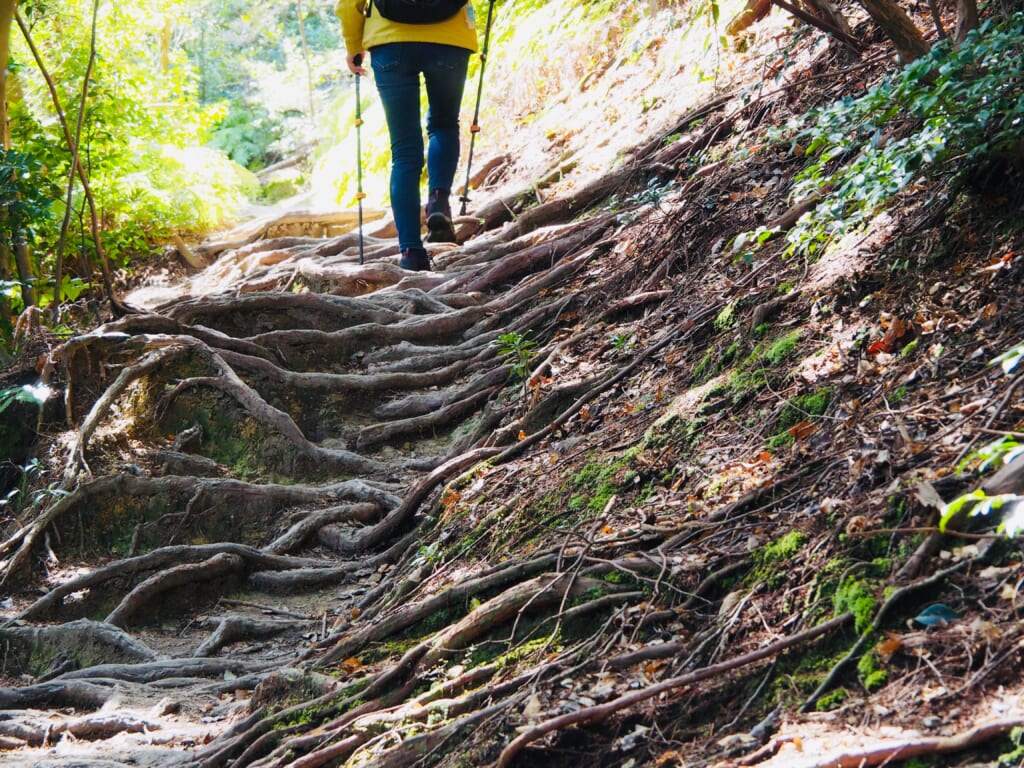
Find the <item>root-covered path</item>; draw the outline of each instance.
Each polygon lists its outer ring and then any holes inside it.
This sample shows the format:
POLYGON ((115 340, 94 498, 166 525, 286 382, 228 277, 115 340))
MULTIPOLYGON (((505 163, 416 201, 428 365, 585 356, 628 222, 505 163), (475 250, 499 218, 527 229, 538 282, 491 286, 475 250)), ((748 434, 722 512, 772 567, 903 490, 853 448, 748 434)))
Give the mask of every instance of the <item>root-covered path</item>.
MULTIPOLYGON (((750 263, 728 245, 763 224, 790 228, 807 208, 787 199, 796 167, 786 146, 748 147, 750 130, 789 101, 828 102, 850 88, 833 53, 815 48, 821 79, 802 79, 762 97, 723 95, 683 116, 598 177, 539 202, 535 186, 492 194, 460 224, 463 245, 435 248, 431 273, 401 271, 386 221, 369 227, 363 266, 349 215, 291 214, 196 249, 211 265, 190 279, 187 294, 53 345, 41 368, 56 396, 40 418, 43 470, 32 479, 31 502, 3 522, 0 557, 3 603, 0 744, 5 765, 249 767, 379 766, 804 765, 877 765, 904 755, 937 755, 997 743, 1024 722, 1020 700, 1019 545, 982 532, 957 541, 933 528, 942 501, 978 483, 951 470, 987 435, 1020 430, 1020 381, 987 364, 988 354, 1021 343, 1020 232, 982 219, 968 204, 948 223, 913 205, 815 263, 785 258, 774 240, 750 263), (911 276, 889 269, 900 231, 924 232, 923 242, 956 242, 963 280, 955 284, 939 254, 911 276), (926 632, 918 610, 937 603, 953 613, 926 632), (826 719, 839 712, 860 724, 838 742, 826 719), (997 271, 985 265, 992 248, 1010 252, 997 271), (311 221, 331 236, 303 236, 311 221), (897 316, 914 329, 894 337, 897 316)), ((1020 461, 983 485, 991 493, 1022 490, 1020 461)))

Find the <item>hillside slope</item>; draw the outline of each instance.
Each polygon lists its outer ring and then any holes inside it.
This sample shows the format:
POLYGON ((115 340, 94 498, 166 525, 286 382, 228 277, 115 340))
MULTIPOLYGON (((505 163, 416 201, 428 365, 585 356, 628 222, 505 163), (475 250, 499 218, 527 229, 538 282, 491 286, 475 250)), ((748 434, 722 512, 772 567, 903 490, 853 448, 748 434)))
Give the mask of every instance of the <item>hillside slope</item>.
MULTIPOLYGON (((967 184, 954 174, 918 178, 889 205, 808 257, 776 235, 744 248, 742 233, 797 231, 808 206, 791 196, 808 159, 798 139, 768 135, 808 109, 864 93, 892 69, 890 48, 862 21, 855 31, 869 44, 857 63, 825 39, 774 14, 752 33, 744 56, 706 49, 722 59, 719 83, 682 66, 673 35, 696 30, 656 3, 648 16, 593 19, 617 44, 569 58, 537 102, 508 86, 504 130, 491 140, 459 248, 435 247, 433 273, 402 272, 386 219, 368 226, 366 265, 359 265, 356 233, 320 238, 288 232, 287 222, 205 247, 215 264, 181 288, 190 294, 48 348, 62 396, 47 404, 33 500, 4 523, 5 659, 0 743, 12 765, 511 766, 835 765, 1017 763, 1021 706, 1019 594, 1024 573, 1018 541, 993 534, 995 515, 954 536, 935 529, 943 501, 983 484, 988 493, 1020 493, 1020 459, 983 478, 971 453, 996 438, 1021 436, 1020 372, 989 361, 1023 343, 1020 169, 1013 164, 967 184)), ((493 68, 495 83, 537 82, 546 65, 526 49, 493 68)))

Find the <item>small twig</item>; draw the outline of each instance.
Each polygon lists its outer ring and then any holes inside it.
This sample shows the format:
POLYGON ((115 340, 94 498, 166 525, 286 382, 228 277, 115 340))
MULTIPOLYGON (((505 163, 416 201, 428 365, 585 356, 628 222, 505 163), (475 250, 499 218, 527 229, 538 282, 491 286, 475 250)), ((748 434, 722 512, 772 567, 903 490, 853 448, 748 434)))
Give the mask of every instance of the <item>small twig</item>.
POLYGON ((226 607, 244 607, 251 608, 270 615, 276 615, 300 620, 309 621, 311 616, 299 614, 270 606, 243 600, 224 598, 219 598, 217 603, 226 607))

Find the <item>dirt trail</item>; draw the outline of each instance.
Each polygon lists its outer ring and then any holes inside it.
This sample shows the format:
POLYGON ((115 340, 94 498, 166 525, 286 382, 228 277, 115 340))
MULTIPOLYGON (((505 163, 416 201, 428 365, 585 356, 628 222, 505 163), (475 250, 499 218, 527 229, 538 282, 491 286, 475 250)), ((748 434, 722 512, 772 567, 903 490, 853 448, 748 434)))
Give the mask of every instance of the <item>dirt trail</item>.
POLYGON ((1021 720, 1015 593, 1022 575, 1019 546, 989 537, 960 541, 930 535, 939 503, 974 482, 949 470, 989 432, 1020 429, 1019 384, 974 352, 1018 344, 1023 326, 1019 256, 990 269, 989 251, 1019 253, 1021 233, 969 203, 939 224, 913 205, 878 223, 856 247, 810 265, 768 251, 754 265, 733 258, 724 244, 765 221, 794 220, 786 195, 798 164, 784 146, 740 153, 751 126, 787 105, 832 100, 850 87, 834 54, 815 48, 816 80, 799 79, 762 99, 720 97, 687 112, 604 174, 538 202, 533 186, 482 193, 458 248, 435 250, 433 273, 404 273, 385 225, 367 231, 367 264, 357 265, 357 237, 337 219, 277 222, 196 250, 213 263, 191 284, 198 292, 107 324, 54 348, 52 357, 66 412, 50 419, 41 502, 4 531, 2 589, 16 598, 6 610, 0 740, 6 765, 376 766, 814 764, 841 749, 856 762, 998 744, 1021 720), (948 245, 909 273, 889 269, 903 230, 948 245), (868 353, 865 340, 884 338, 896 317, 912 318, 917 344, 868 353), (958 619, 929 632, 911 622, 922 607, 952 602, 958 619), (857 725, 838 743, 836 719, 857 725))

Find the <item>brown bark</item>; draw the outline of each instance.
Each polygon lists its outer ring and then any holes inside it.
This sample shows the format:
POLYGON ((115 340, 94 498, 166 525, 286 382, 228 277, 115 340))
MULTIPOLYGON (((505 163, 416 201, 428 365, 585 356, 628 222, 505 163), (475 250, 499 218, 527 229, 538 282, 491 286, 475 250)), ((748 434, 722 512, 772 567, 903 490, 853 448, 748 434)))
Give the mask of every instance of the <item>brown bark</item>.
POLYGON ((909 16, 895 0, 858 0, 862 6, 893 43, 903 64, 908 64, 927 53, 929 47, 922 34, 913 23, 909 16))
POLYGON ((2 65, 0 69, 0 133, 3 149, 10 149, 10 135, 7 104, 7 64, 10 54, 10 33, 17 5, 17 0, 0 0, 0 61, 2 65))
POLYGON ((963 42, 969 32, 979 27, 979 14, 976 0, 958 0, 957 7, 957 21, 954 35, 957 43, 963 42))

